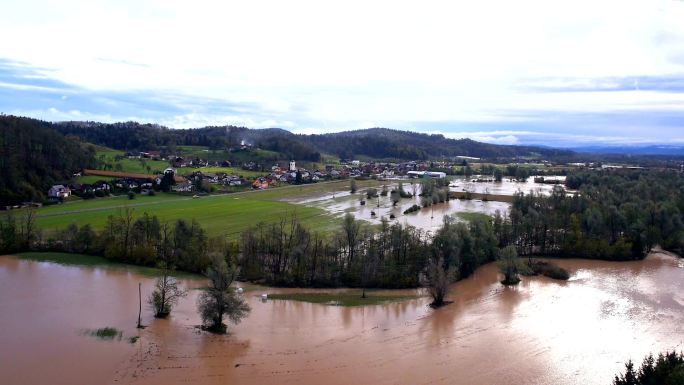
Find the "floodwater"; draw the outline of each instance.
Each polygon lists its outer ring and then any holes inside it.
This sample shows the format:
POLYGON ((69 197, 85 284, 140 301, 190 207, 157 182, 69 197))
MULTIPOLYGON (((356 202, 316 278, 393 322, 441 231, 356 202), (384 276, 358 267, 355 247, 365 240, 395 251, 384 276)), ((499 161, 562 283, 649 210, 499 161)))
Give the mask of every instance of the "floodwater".
MULTIPOLYGON (((320 208, 331 214, 341 216, 347 213, 353 214, 356 219, 360 219, 375 225, 380 224, 382 218, 414 226, 425 231, 434 232, 442 225, 444 215, 453 216, 458 213, 479 213, 491 215, 498 211, 505 215, 510 209, 510 203, 493 201, 471 200, 454 200, 432 206, 413 213, 403 214, 405 210, 415 204, 420 205, 420 197, 401 199, 396 206, 392 205, 390 195, 366 199, 364 187, 355 194, 351 194, 347 191, 332 191, 324 193, 317 193, 310 196, 285 199, 289 202, 320 208), (361 199, 365 200, 365 205, 360 204, 361 199), (390 215, 395 215, 395 220, 390 219, 390 215)), ((508 196, 512 196, 519 191, 526 193, 533 191, 543 194, 549 194, 553 189, 554 185, 534 182, 534 177, 529 177, 525 182, 518 182, 506 179, 501 182, 473 182, 480 176, 475 176, 468 180, 457 176, 450 184, 449 190, 457 192, 466 191, 477 193, 508 196)), ((421 190, 419 181, 409 179, 404 181, 404 188, 408 193, 419 194, 421 190)), ((398 183, 391 181, 387 183, 388 190, 395 188, 398 183)), ((552 180, 565 180, 564 176, 545 177, 552 180)), ((383 187, 377 186, 378 193, 383 187)), ((455 215, 456 220, 461 219, 455 215)))
MULTIPOLYGON (((492 215, 497 211, 507 213, 510 207, 510 203, 492 201, 472 200, 453 200, 431 206, 412 213, 403 214, 405 210, 414 205, 421 205, 420 197, 416 196, 402 199, 394 206, 391 201, 390 195, 366 199, 365 189, 361 189, 355 194, 351 194, 347 191, 338 191, 290 201, 290 202, 323 209, 332 214, 341 216, 347 213, 353 214, 355 218, 377 225, 381 223, 382 218, 387 219, 390 223, 397 222, 406 225, 411 225, 425 231, 433 232, 442 226, 444 216, 448 215, 452 216, 458 213, 479 213, 492 215), (389 219, 393 213, 396 219, 389 219), (363 197, 364 205, 359 204, 363 197)), ((407 192, 412 193, 412 185, 408 182, 403 185, 407 192)), ((389 190, 396 187, 396 183, 387 183, 389 190)), ((416 192, 420 193, 420 188, 416 182, 416 192)), ((382 187, 377 187, 379 192, 382 187)), ((454 217, 459 220, 458 216, 454 217)))
MULTIPOLYGON (((501 182, 475 182, 481 176, 475 176, 470 179, 466 179, 463 177, 458 177, 451 182, 450 187, 450 191, 469 191, 475 193, 512 196, 519 191, 527 194, 532 191, 547 195, 551 193, 555 185, 543 183, 536 183, 534 180, 535 176, 528 177, 525 181, 517 181, 504 178, 501 182)), ((545 180, 552 180, 565 181, 566 176, 546 176, 545 180)), ((566 188, 563 184, 559 186, 566 188)))
MULTIPOLYGON (((153 279, 120 270, 64 266, 0 256, 0 376, 3 384, 471 384, 610 384, 613 375, 623 369, 623 362, 630 358, 640 361, 646 353, 682 348, 684 329, 684 260, 658 252, 641 261, 624 263, 562 259, 556 262, 570 271, 571 279, 565 283, 541 277, 527 278, 516 288, 500 286, 494 264, 479 268, 472 277, 453 285, 449 298, 455 302, 436 311, 428 308, 429 298, 364 307, 348 308, 279 300, 260 301, 258 295, 286 290, 250 286, 244 294, 254 311, 240 325, 230 328, 232 335, 220 337, 196 331, 199 320, 195 311, 196 289, 181 302, 169 320, 151 320, 149 310, 144 310, 145 330, 136 331, 138 281, 142 283, 143 293, 149 292, 153 279), (80 329, 114 326, 124 330, 124 336, 140 335, 139 342, 102 341, 80 334, 80 329)), ((185 281, 195 287, 202 281, 185 281)))

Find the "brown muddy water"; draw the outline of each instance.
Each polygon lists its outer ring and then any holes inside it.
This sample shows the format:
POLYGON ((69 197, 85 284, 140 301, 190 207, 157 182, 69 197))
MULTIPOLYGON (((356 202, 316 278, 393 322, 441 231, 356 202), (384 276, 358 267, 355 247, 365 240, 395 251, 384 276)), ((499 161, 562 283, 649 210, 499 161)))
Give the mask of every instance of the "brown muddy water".
MULTIPOLYGON (((620 263, 578 260, 558 260, 558 264, 571 271, 571 279, 565 283, 544 278, 527 278, 515 289, 500 286, 494 264, 479 268, 473 276, 452 286, 450 298, 454 303, 436 311, 427 307, 428 298, 372 306, 348 308, 281 300, 260 301, 259 294, 296 290, 249 287, 245 295, 254 311, 227 336, 214 336, 196 331, 199 321, 195 311, 196 289, 181 302, 169 320, 153 320, 145 308, 142 321, 149 326, 141 332, 135 329, 138 281, 143 283, 143 293, 149 293, 153 280, 127 271, 98 268, 65 266, 0 257, 0 383, 5 384, 595 384, 610 384, 613 375, 622 369, 625 360, 668 349, 682 349, 684 333, 684 260, 664 254, 652 254, 645 261, 620 263), (82 329, 112 326, 123 330, 124 340, 103 341, 81 334, 82 329), (131 345, 124 337, 140 334, 139 341, 131 345)), ((183 281, 193 287, 202 281, 183 281)))

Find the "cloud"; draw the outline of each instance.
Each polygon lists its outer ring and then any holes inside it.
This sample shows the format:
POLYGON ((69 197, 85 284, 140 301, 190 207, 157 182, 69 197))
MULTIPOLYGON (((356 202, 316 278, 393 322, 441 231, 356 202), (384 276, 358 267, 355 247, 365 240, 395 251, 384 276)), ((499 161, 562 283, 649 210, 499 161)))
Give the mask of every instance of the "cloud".
POLYGON ((436 1, 418 5, 409 1, 339 2, 299 1, 221 2, 205 0, 190 2, 178 0, 140 2, 125 0, 114 2, 71 0, 56 3, 45 0, 26 0, 6 3, 0 16, 0 35, 14 37, 0 44, 0 108, 7 113, 20 113, 51 120, 77 117, 109 121, 134 119, 177 127, 193 127, 211 124, 236 124, 257 127, 281 126, 300 132, 325 132, 376 126, 460 134, 492 143, 539 143, 563 145, 573 142, 658 140, 665 142, 681 140, 684 110, 684 3, 667 1, 577 1, 565 3, 542 1, 496 2, 492 3, 436 1))

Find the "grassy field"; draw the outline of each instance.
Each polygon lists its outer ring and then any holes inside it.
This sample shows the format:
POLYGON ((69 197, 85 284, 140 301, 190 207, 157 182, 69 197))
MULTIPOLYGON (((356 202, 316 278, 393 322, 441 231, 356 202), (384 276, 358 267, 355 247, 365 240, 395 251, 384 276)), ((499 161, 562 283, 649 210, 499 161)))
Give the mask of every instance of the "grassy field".
MULTIPOLYGON (((159 193, 153 196, 136 195, 135 199, 129 200, 127 196, 120 196, 82 200, 56 205, 46 206, 37 210, 37 225, 46 235, 66 227, 72 223, 79 225, 89 224, 96 229, 102 229, 109 215, 118 215, 125 208, 134 209, 134 216, 139 216, 146 212, 151 215, 156 215, 162 222, 172 222, 178 219, 197 220, 207 231, 212 236, 224 235, 232 239, 236 239, 243 230, 260 222, 276 222, 289 215, 296 215, 302 223, 312 229, 326 232, 338 230, 340 219, 320 208, 310 207, 286 202, 285 199, 294 199, 324 192, 348 189, 349 181, 334 182, 297 186, 289 186, 268 190, 219 195, 212 195, 194 199, 190 196, 166 193, 159 193)), ((374 181, 359 182, 359 188, 375 183, 374 181)))
POLYGON ((196 157, 212 161, 218 161, 229 160, 237 162, 258 161, 263 161, 277 159, 281 159, 282 157, 281 153, 260 149, 245 151, 228 152, 224 150, 212 150, 207 147, 201 146, 176 146, 178 154, 185 157, 196 157))
POLYGON ((484 213, 474 212, 459 212, 455 215, 459 218, 466 221, 472 221, 478 219, 484 220, 488 220, 492 218, 492 217, 484 213))
POLYGON ((168 161, 145 159, 131 159, 125 158, 120 160, 116 160, 116 156, 120 155, 123 156, 125 152, 99 147, 96 153, 96 159, 101 162, 111 164, 113 168, 109 171, 117 171, 146 174, 160 173, 169 166, 168 161), (116 166, 116 164, 121 164, 121 171, 116 166))
POLYGON ((314 228, 331 228, 334 221, 324 210, 275 201, 251 199, 237 194, 218 196, 209 196, 195 199, 167 194, 158 194, 153 197, 140 197, 134 200, 115 198, 106 198, 48 207, 49 210, 38 209, 37 226, 46 231, 62 229, 71 223, 82 225, 88 223, 96 229, 103 229, 108 216, 119 214, 123 208, 132 208, 136 217, 146 213, 157 216, 162 222, 172 222, 178 219, 197 220, 211 236, 225 235, 234 239, 245 229, 259 222, 275 222, 288 215, 297 215, 303 223, 314 228))
POLYGON ((93 184, 99 181, 105 181, 109 182, 115 178, 108 177, 98 176, 85 175, 87 176, 76 177, 75 180, 76 183, 85 184, 93 184))
POLYGON ((217 167, 209 166, 211 167, 191 168, 181 168, 177 169, 177 174, 182 175, 189 174, 196 171, 199 171, 205 174, 208 173, 225 173, 231 175, 237 175, 247 179, 254 179, 252 178, 269 175, 271 170, 262 172, 258 171, 254 171, 244 170, 240 168, 232 167, 217 167))

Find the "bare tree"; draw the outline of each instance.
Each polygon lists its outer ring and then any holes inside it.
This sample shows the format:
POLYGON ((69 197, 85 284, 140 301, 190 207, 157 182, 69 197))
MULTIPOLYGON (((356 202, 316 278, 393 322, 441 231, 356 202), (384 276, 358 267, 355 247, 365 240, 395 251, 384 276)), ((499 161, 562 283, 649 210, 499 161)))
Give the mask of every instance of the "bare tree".
POLYGON ((352 267, 355 255, 356 250, 358 246, 359 240, 361 233, 361 223, 355 220, 353 215, 351 213, 347 213, 344 218, 343 223, 343 234, 347 244, 348 268, 352 267))
POLYGON ((37 235, 35 227, 36 214, 36 210, 32 207, 28 207, 26 210, 21 222, 21 226, 22 240, 24 247, 30 249, 33 242, 37 235))
POLYGON ((217 257, 213 259, 212 264, 207 270, 206 275, 209 280, 209 286, 205 287, 198 298, 198 309, 206 329, 213 332, 222 334, 226 332, 226 326, 223 322, 223 317, 226 316, 235 324, 239 323, 251 310, 249 306, 246 302, 236 291, 231 285, 237 276, 237 269, 233 266, 229 266, 223 258, 217 257))
POLYGON ((448 292, 449 286, 453 280, 455 275, 455 270, 451 267, 447 269, 444 265, 444 260, 441 256, 438 260, 432 259, 430 260, 427 271, 428 291, 434 301, 430 305, 431 307, 436 308, 440 307, 446 304, 444 300, 448 292))
POLYGON ((417 197, 418 195, 418 190, 419 184, 417 183, 413 183, 413 182, 411 183, 412 187, 412 192, 414 197, 417 197))
POLYGON ((390 194, 390 198, 392 202, 393 207, 394 206, 401 200, 400 191, 395 189, 396 190, 392 190, 390 194))
POLYGON ((176 278, 169 275, 170 270, 165 263, 162 267, 162 274, 156 281, 154 290, 148 299, 148 302, 154 311, 155 318, 165 318, 170 314, 172 307, 176 305, 179 300, 187 295, 187 291, 181 288, 176 278))

